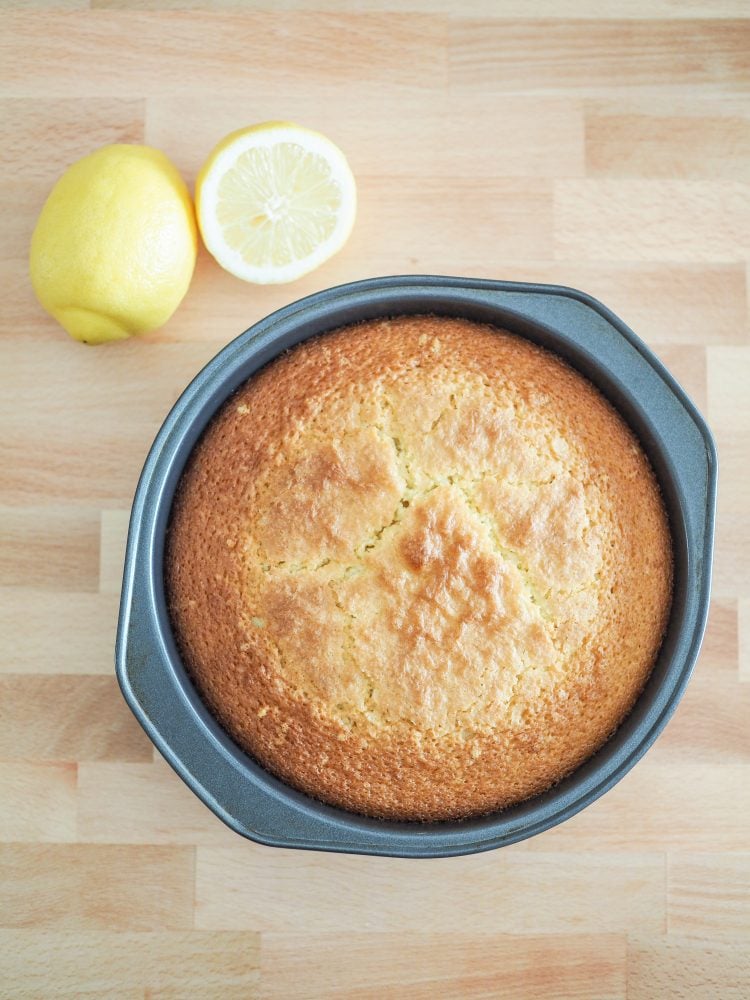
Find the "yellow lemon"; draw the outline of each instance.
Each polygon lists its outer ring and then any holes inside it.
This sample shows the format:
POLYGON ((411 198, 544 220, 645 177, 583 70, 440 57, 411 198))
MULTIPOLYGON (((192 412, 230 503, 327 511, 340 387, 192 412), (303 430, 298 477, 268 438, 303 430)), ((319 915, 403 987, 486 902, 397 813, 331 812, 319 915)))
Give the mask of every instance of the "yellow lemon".
POLYGON ((316 268, 343 247, 352 229, 356 213, 356 183, 342 151, 323 135, 288 122, 266 122, 231 133, 215 148, 199 173, 196 184, 196 206, 199 226, 206 247, 222 267, 243 280, 263 284, 289 282, 316 268))
POLYGON ((32 238, 30 258, 31 281, 41 305, 77 340, 96 345, 153 330, 168 321, 187 291, 195 265, 197 242, 196 224, 189 192, 176 168, 161 151, 144 146, 120 144, 105 146, 73 164, 56 183, 42 210, 32 238))

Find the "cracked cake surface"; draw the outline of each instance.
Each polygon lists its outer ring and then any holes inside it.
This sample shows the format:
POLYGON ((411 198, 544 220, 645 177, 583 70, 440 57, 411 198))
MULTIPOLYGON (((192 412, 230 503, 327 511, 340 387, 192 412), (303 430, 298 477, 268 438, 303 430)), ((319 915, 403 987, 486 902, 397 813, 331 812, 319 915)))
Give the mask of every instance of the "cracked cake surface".
POLYGON ((401 316, 348 326, 315 338, 277 359, 243 385, 213 419, 191 456, 176 493, 165 558, 167 598, 178 646, 199 693, 234 740, 282 780, 325 802, 372 816, 417 820, 464 818, 506 807, 548 788, 597 751, 626 716, 649 676, 660 646, 671 604, 672 549, 666 515, 654 474, 631 430, 589 381, 552 354, 515 335, 467 320, 428 316, 401 316))

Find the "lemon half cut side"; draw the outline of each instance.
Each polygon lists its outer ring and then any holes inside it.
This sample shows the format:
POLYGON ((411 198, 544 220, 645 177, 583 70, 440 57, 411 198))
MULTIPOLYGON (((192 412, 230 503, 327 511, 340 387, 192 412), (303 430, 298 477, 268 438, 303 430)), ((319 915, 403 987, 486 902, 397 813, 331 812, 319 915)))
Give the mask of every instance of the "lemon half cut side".
POLYGON ((352 229, 356 214, 356 184, 343 152, 323 135, 288 122, 267 122, 231 133, 213 150, 196 180, 196 206, 200 230, 207 249, 224 269, 244 280, 261 284, 290 282, 318 267, 342 248, 352 229))

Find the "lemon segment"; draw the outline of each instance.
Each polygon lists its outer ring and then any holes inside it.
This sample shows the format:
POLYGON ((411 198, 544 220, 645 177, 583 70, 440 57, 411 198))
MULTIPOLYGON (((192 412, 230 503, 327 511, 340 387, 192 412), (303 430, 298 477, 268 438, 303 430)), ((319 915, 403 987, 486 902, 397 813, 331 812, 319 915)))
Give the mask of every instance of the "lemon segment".
POLYGON ((310 272, 342 248, 350 233, 356 216, 356 184, 343 153, 323 135, 290 123, 268 122, 229 134, 212 152, 196 181, 196 206, 200 231, 207 248, 222 267, 243 280, 261 284, 288 282, 310 272))
POLYGON ((145 146, 117 144, 103 147, 73 164, 56 183, 42 210, 32 238, 30 257, 31 281, 40 303, 74 339, 91 344, 105 343, 154 330, 166 322, 183 299, 191 280, 197 255, 197 229, 190 194, 178 171, 161 151, 145 146))

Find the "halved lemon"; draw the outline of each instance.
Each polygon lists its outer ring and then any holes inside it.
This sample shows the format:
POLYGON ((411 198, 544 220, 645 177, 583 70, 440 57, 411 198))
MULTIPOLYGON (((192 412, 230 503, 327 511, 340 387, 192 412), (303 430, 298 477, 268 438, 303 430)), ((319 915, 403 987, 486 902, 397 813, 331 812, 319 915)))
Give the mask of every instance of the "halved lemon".
POLYGON ((352 229, 356 213, 356 184, 342 150, 321 134, 288 122, 267 122, 230 133, 216 147, 200 171, 196 183, 196 208, 200 230, 206 247, 222 267, 243 280, 261 284, 290 282, 316 268, 343 247, 352 229))

